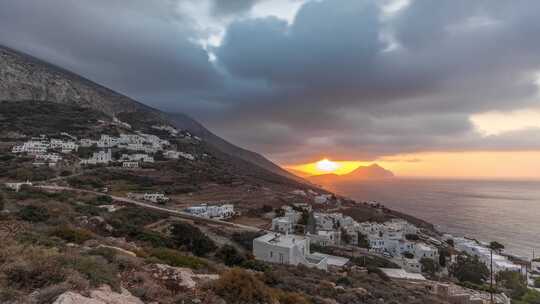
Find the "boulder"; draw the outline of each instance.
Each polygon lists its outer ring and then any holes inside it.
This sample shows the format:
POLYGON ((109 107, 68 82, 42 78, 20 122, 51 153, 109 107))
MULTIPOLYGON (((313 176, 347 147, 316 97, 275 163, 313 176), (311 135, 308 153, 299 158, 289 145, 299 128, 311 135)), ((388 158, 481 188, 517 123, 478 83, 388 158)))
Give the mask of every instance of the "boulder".
POLYGON ((121 293, 113 292, 109 286, 103 286, 99 288, 91 291, 90 290, 89 297, 86 297, 78 293, 72 292, 66 292, 60 295, 53 304, 145 304, 139 298, 135 297, 127 290, 122 288, 121 293))

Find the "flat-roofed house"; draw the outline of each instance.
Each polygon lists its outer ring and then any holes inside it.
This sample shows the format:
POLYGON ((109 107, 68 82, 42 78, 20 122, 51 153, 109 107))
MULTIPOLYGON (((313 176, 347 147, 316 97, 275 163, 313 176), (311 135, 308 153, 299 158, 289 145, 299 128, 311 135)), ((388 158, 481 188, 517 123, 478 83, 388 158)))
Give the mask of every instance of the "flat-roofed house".
POLYGON ((327 256, 321 255, 314 255, 310 254, 310 242, 308 237, 288 234, 285 235, 277 233, 269 233, 253 240, 253 253, 256 259, 259 260, 273 263, 293 265, 297 265, 301 264, 310 267, 327 270, 327 256))

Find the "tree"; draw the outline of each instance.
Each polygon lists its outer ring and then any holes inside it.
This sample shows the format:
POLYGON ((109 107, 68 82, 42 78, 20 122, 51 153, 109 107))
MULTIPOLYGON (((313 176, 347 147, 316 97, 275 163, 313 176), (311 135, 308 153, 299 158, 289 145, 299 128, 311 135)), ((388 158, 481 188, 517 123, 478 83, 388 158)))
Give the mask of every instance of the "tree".
POLYGON ((3 194, 4 193, 0 193, 0 211, 3 211, 5 207, 5 198, 3 194))
POLYGON ((429 258, 422 258, 420 261, 421 266, 422 264, 422 272, 428 273, 432 275, 434 275, 438 270, 438 266, 436 262, 433 259, 429 258))
POLYGON ((277 217, 281 217, 285 216, 285 210, 282 208, 277 208, 273 211, 275 212, 275 216, 277 217))
POLYGON ((351 237, 344 228, 342 228, 340 229, 341 235, 341 239, 344 243, 345 244, 350 244, 352 239, 351 237))
POLYGON ((477 256, 473 257, 469 256, 459 256, 456 263, 452 264, 449 270, 451 275, 455 277, 462 282, 470 282, 476 284, 481 284, 485 282, 489 277, 489 270, 485 264, 479 260, 477 256))
POLYGON ((361 249, 362 248, 370 249, 370 244, 368 239, 367 236, 360 232, 358 232, 358 245, 361 249))
POLYGON ((219 249, 216 253, 216 257, 223 261, 227 266, 235 266, 240 265, 245 261, 245 257, 240 254, 236 248, 230 245, 225 245, 219 249))
POLYGON ((217 247, 213 241, 207 236, 201 232, 199 228, 186 223, 180 222, 173 224, 171 231, 172 238, 175 243, 178 247, 183 247, 191 251, 198 256, 206 256, 210 252, 214 251, 217 247))
POLYGON ((450 257, 450 253, 449 249, 445 248, 440 248, 439 251, 439 265, 442 267, 446 267, 447 258, 450 257))
POLYGON ((506 247, 499 242, 493 241, 489 244, 489 248, 499 253, 506 247))
POLYGON ((406 234, 405 237, 407 240, 412 241, 417 241, 419 240, 419 236, 416 234, 406 234))
POLYGON ((501 271, 497 274, 496 279, 497 283, 507 290, 511 298, 517 299, 521 298, 527 291, 527 284, 525 280, 522 275, 518 272, 514 271, 501 271))
POLYGON ((19 218, 25 221, 34 222, 43 222, 48 220, 50 216, 47 209, 43 207, 29 205, 21 208, 18 213, 19 218))

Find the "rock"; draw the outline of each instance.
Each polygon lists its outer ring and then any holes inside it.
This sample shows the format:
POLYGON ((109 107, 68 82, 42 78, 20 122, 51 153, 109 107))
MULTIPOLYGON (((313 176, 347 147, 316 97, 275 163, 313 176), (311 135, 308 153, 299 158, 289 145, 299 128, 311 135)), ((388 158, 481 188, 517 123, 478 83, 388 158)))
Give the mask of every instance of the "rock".
POLYGON ((139 298, 135 297, 125 289, 122 288, 121 293, 113 292, 109 286, 103 286, 90 292, 90 296, 86 297, 78 293, 72 292, 66 292, 60 295, 53 304, 145 304, 139 298))
POLYGON ((208 281, 215 280, 219 279, 219 275, 213 274, 194 274, 192 270, 193 269, 185 268, 172 267, 167 265, 161 264, 157 264, 150 267, 154 277, 159 279, 163 281, 172 282, 179 287, 183 287, 188 289, 192 289, 196 287, 198 281, 208 281))

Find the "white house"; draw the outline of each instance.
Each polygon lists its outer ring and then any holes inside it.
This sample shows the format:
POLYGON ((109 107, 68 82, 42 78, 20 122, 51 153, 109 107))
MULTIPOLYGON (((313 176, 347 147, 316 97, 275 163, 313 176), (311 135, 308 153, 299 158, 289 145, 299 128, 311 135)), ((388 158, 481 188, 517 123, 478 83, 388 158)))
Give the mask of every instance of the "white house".
POLYGON ((143 195, 143 199, 154 203, 158 203, 165 202, 169 200, 169 198, 162 193, 146 193, 143 195))
POLYGON ((338 231, 330 230, 324 231, 326 230, 319 230, 316 234, 312 234, 308 233, 307 236, 310 240, 312 243, 317 244, 323 246, 327 246, 340 245, 341 239, 341 233, 338 231))
POLYGON ((167 150, 169 151, 165 151, 163 154, 164 157, 170 159, 179 159, 180 155, 180 152, 172 150, 167 150))
POLYGON ((415 259, 416 257, 419 261, 423 258, 429 258, 435 260, 437 262, 439 257, 437 248, 428 245, 424 243, 417 243, 415 247, 414 253, 415 259))
POLYGON ((85 138, 84 139, 80 139, 79 144, 82 147, 90 147, 98 143, 97 142, 97 141, 85 138))
POLYGON ((27 186, 32 186, 32 183, 28 181, 24 182, 16 183, 5 183, 6 188, 10 189, 14 191, 19 192, 22 186, 29 185, 27 186))
POLYGON ((534 259, 533 261, 532 259, 531 266, 531 272, 536 272, 540 274, 540 259, 534 259))
POLYGON ((104 151, 94 152, 92 157, 88 159, 82 159, 80 163, 84 165, 109 164, 112 160, 112 153, 110 149, 106 152, 104 151))
POLYGON ((40 153, 35 155, 35 159, 38 160, 42 161, 46 161, 50 162, 55 163, 63 159, 62 158, 62 157, 56 153, 46 153, 44 154, 40 153))
POLYGON ((253 240, 253 254, 255 259, 268 262, 275 263, 293 265, 297 265, 301 264, 310 267, 326 270, 328 266, 327 261, 327 256, 323 255, 314 255, 310 254, 310 244, 309 239, 303 236, 293 235, 289 234, 285 235, 277 233, 269 233, 253 240))
POLYGON ((222 219, 232 217, 235 213, 234 209, 234 205, 230 204, 218 205, 212 205, 202 204, 198 206, 192 206, 185 209, 185 211, 194 215, 202 217, 211 218, 220 218, 222 219))
POLYGON ((12 153, 26 153, 33 154, 42 153, 46 153, 49 147, 49 143, 42 141, 33 140, 25 142, 21 145, 17 145, 12 148, 12 153))
POLYGON ((121 158, 122 160, 131 161, 138 161, 152 163, 154 162, 154 158, 152 156, 145 154, 140 153, 138 154, 123 154, 121 158))
POLYGON ((283 216, 285 217, 277 217, 273 219, 272 220, 272 231, 288 234, 289 233, 293 233, 294 231, 294 225, 292 221, 291 221, 289 217, 283 216))
POLYGON ((139 168, 139 162, 135 161, 126 161, 122 162, 122 167, 125 168, 134 169, 139 168))

